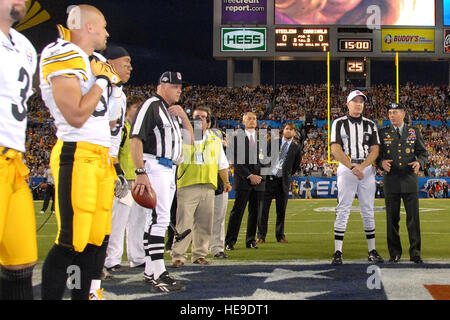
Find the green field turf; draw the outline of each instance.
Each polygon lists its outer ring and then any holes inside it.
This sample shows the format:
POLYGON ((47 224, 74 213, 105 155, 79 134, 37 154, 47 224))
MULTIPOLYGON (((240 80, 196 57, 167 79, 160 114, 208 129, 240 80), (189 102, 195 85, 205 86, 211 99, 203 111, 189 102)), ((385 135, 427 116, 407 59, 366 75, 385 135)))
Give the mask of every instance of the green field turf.
MULTIPOLYGON (((240 235, 234 251, 228 251, 229 257, 228 261, 268 261, 302 259, 307 260, 330 260, 334 249, 333 229, 335 213, 333 209, 336 205, 336 199, 318 200, 305 200, 289 200, 286 216, 285 233, 289 243, 285 244, 277 243, 274 235, 275 223, 275 203, 272 204, 269 221, 269 229, 265 244, 259 245, 260 249, 252 250, 245 248, 245 235, 247 214, 245 214, 242 222, 240 235)), ((420 199, 421 215, 422 249, 422 258, 427 259, 450 259, 450 200, 420 199)), ((353 204, 355 211, 351 213, 344 239, 344 259, 367 259, 367 244, 360 215, 357 211, 358 203, 356 199, 353 204)), ((376 239, 377 251, 385 258, 389 258, 386 242, 386 220, 383 199, 375 200, 376 239)), ((39 262, 43 262, 55 238, 57 228, 56 220, 53 215, 47 223, 38 233, 38 246, 39 262)), ((407 259, 409 246, 405 220, 406 216, 402 215, 400 223, 400 229, 403 247, 403 257, 407 259)), ((37 227, 41 226, 44 220, 48 217, 49 211, 45 214, 38 214, 42 205, 42 201, 35 201, 37 227)), ((228 206, 228 214, 233 204, 232 199, 228 206)), ((170 259, 170 255, 166 254, 166 259, 170 259)))

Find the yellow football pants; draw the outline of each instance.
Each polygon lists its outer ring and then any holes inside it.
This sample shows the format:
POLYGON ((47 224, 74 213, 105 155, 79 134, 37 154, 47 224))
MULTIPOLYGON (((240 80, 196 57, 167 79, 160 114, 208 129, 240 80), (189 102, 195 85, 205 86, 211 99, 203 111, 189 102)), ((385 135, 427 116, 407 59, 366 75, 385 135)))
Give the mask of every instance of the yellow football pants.
POLYGON ((106 234, 110 234, 111 226, 111 212, 114 194, 114 183, 116 175, 113 165, 108 153, 108 148, 85 142, 65 142, 58 140, 52 151, 50 163, 55 182, 55 207, 58 229, 55 243, 62 246, 72 248, 77 252, 82 252, 87 244, 101 245, 106 234))
POLYGON ((0 265, 7 266, 12 266, 32 263, 37 260, 37 252, 36 229, 35 215, 32 195, 26 180, 29 173, 28 169, 22 160, 22 153, 12 149, 0 147, 0 265))

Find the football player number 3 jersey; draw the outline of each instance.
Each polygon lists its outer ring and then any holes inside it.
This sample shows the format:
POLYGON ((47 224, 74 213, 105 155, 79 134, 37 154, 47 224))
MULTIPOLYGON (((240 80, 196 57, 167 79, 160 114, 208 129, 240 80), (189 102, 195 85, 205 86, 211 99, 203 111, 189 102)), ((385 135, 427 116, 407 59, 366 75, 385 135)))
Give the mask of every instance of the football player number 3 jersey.
POLYGON ((53 96, 51 79, 56 76, 75 77, 79 79, 82 95, 85 95, 91 88, 95 84, 96 78, 91 70, 89 57, 81 48, 70 42, 60 39, 46 46, 42 52, 40 62, 40 86, 43 99, 51 114, 55 120, 55 124, 57 128, 57 136, 61 141, 68 142, 80 142, 82 141, 107 147, 111 146, 111 140, 109 124, 108 98, 108 88, 105 89, 101 98, 95 110, 81 128, 76 128, 70 125, 65 119, 59 108, 56 104, 53 96))
POLYGON ((27 100, 33 94, 32 85, 33 76, 35 72, 37 63, 37 56, 34 48, 28 39, 18 32, 11 28, 7 36, 0 30, 0 55, 1 59, 0 76, 0 146, 6 147, 20 151, 25 153, 25 144, 27 120, 27 100))

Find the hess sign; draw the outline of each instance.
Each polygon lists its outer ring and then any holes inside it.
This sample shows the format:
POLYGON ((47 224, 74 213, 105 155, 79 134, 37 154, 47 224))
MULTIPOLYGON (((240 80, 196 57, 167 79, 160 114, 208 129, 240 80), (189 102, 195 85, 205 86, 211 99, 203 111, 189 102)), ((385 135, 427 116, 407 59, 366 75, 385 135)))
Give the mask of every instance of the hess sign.
POLYGON ((276 51, 281 51, 318 52, 329 52, 329 28, 306 28, 298 27, 296 28, 275 28, 275 45, 276 51))
POLYGON ((221 51, 266 51, 266 28, 221 28, 221 51))

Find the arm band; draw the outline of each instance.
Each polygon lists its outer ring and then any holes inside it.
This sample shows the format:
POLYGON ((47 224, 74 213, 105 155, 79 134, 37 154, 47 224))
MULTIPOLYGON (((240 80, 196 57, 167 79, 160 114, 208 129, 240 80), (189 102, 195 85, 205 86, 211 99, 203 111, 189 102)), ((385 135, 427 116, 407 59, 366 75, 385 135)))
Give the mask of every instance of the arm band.
POLYGON ((121 168, 119 163, 115 163, 117 164, 114 164, 114 168, 115 168, 117 176, 118 175, 123 175, 124 173, 122 169, 121 168))

